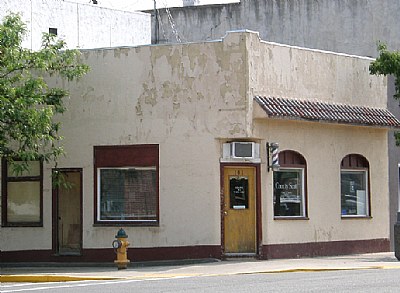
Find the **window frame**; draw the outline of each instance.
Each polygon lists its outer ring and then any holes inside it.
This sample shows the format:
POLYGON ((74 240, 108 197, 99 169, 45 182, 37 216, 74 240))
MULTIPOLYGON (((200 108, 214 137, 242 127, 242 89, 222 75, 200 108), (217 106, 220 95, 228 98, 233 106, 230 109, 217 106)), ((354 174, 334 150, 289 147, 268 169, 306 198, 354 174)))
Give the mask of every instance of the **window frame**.
POLYGON ((340 211, 341 219, 360 219, 371 218, 371 209, 370 176, 370 170, 369 161, 363 156, 359 154, 349 154, 342 158, 340 169, 340 174, 339 179, 340 188, 339 186, 340 194, 339 198, 340 202, 340 211), (366 213, 364 214, 346 215, 342 213, 343 208, 342 205, 342 172, 353 173, 357 173, 364 172, 365 190, 365 207, 366 213))
MULTIPOLYGON (((127 170, 131 169, 138 170, 153 170, 157 172, 157 168, 154 166, 144 167, 131 166, 127 167, 103 167, 97 168, 97 180, 98 187, 97 191, 98 195, 97 199, 99 203, 101 203, 101 171, 104 170, 127 170)), ((101 217, 101 205, 102 204, 98 204, 97 219, 100 222, 112 222, 117 223, 124 222, 124 220, 116 220, 110 219, 102 220, 101 217)), ((145 219, 135 219, 133 220, 126 220, 126 222, 146 222, 153 223, 157 221, 157 219, 156 220, 152 219, 151 220, 145 219)), ((157 217, 157 213, 156 216, 157 217)))
MULTIPOLYGON (((280 168, 280 170, 273 172, 280 172, 289 171, 287 172, 294 171, 300 171, 301 177, 301 185, 302 183, 301 190, 301 196, 302 206, 301 213, 303 215, 293 216, 276 216, 275 213, 275 206, 274 209, 274 218, 277 219, 288 218, 292 219, 293 218, 300 218, 302 219, 306 217, 305 192, 305 188, 304 184, 305 184, 304 176, 305 172, 304 168, 294 167, 283 167, 285 168, 280 168)), ((274 184, 275 186, 275 181, 274 184)))
POLYGON ((94 226, 140 226, 159 226, 160 220, 159 204, 160 200, 159 175, 159 144, 139 144, 137 145, 122 145, 100 146, 94 146, 93 152, 94 156, 94 226), (101 220, 100 193, 100 169, 119 169, 136 168, 155 168, 156 172, 156 220, 145 220, 141 219, 135 220, 101 220))
POLYGON ((289 150, 286 150, 279 152, 279 159, 280 167, 279 171, 292 170, 300 170, 302 178, 302 186, 301 190, 302 208, 301 210, 303 214, 298 216, 275 216, 274 189, 275 182, 274 180, 274 176, 272 176, 273 189, 272 194, 273 212, 273 216, 274 220, 308 220, 308 204, 307 181, 307 163, 305 157, 297 151, 289 150))
MULTIPOLYGON (((1 209, 2 215, 2 219, 1 227, 43 227, 43 160, 32 161, 35 162, 39 162, 40 174, 37 176, 8 176, 8 169, 10 165, 8 161, 4 158, 2 158, 2 176, 1 180, 2 184, 2 205, 1 209), (8 222, 8 182, 39 182, 40 189, 39 200, 39 222, 8 222)), ((15 159, 13 160, 17 162, 22 160, 15 159)))

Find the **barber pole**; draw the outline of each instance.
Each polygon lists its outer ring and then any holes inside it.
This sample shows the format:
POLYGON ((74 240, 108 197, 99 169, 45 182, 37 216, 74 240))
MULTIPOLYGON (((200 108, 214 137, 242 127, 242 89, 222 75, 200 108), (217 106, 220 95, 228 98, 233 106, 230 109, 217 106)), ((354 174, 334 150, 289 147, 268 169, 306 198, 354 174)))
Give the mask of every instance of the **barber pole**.
POLYGON ((278 151, 278 147, 274 148, 273 147, 272 156, 272 166, 280 165, 279 164, 279 158, 278 151))
POLYGON ((269 172, 271 168, 274 172, 275 171, 279 170, 280 165, 279 164, 279 151, 278 153, 279 148, 279 144, 277 143, 267 143, 267 147, 268 165, 268 170, 269 172), (271 158, 271 165, 270 162, 270 156, 271 158))

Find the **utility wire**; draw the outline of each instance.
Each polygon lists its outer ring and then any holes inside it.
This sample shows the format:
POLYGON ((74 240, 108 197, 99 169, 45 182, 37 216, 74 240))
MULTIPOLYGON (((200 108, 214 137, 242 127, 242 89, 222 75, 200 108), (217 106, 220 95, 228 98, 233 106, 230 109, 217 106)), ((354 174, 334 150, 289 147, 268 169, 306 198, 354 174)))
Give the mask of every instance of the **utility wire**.
POLYGON ((166 11, 169 23, 170 23, 171 28, 172 32, 174 35, 177 41, 177 42, 181 43, 182 41, 182 40, 179 34, 177 29, 176 28, 176 24, 170 12, 170 9, 166 7, 166 11))

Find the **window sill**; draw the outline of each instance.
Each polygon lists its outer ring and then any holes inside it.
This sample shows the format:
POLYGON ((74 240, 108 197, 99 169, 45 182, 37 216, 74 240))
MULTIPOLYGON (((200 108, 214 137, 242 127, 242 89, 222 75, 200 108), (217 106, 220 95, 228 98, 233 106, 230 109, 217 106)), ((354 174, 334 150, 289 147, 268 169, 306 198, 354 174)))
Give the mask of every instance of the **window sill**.
POLYGON ((284 216, 280 217, 274 217, 274 220, 309 220, 309 217, 295 216, 284 216))
POLYGON ((122 222, 97 222, 93 224, 93 227, 122 227, 120 226, 129 227, 159 227, 159 223, 158 221, 152 222, 124 222, 120 221, 122 222))
POLYGON ((2 224, 1 227, 4 228, 24 228, 39 227, 43 227, 43 224, 41 223, 18 223, 12 224, 8 223, 6 224, 2 224))
POLYGON ((370 216, 363 216, 351 215, 347 216, 341 215, 341 219, 344 220, 353 219, 357 220, 358 219, 371 219, 374 217, 370 216))

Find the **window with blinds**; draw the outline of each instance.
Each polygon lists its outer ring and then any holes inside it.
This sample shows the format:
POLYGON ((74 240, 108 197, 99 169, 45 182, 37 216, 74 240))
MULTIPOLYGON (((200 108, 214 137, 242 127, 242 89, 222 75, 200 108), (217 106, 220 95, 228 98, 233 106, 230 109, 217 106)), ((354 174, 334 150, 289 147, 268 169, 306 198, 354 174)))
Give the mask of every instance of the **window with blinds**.
POLYGON ((98 170, 99 181, 100 185, 99 191, 100 195, 100 220, 110 220, 114 221, 133 220, 156 220, 157 216, 156 212, 157 206, 156 177, 156 166, 145 168, 136 167, 122 168, 102 168, 98 170))
POLYGON ((115 225, 123 224, 126 225, 158 225, 159 217, 159 149, 158 145, 128 145, 126 146, 94 146, 95 177, 95 182, 96 224, 115 225))

